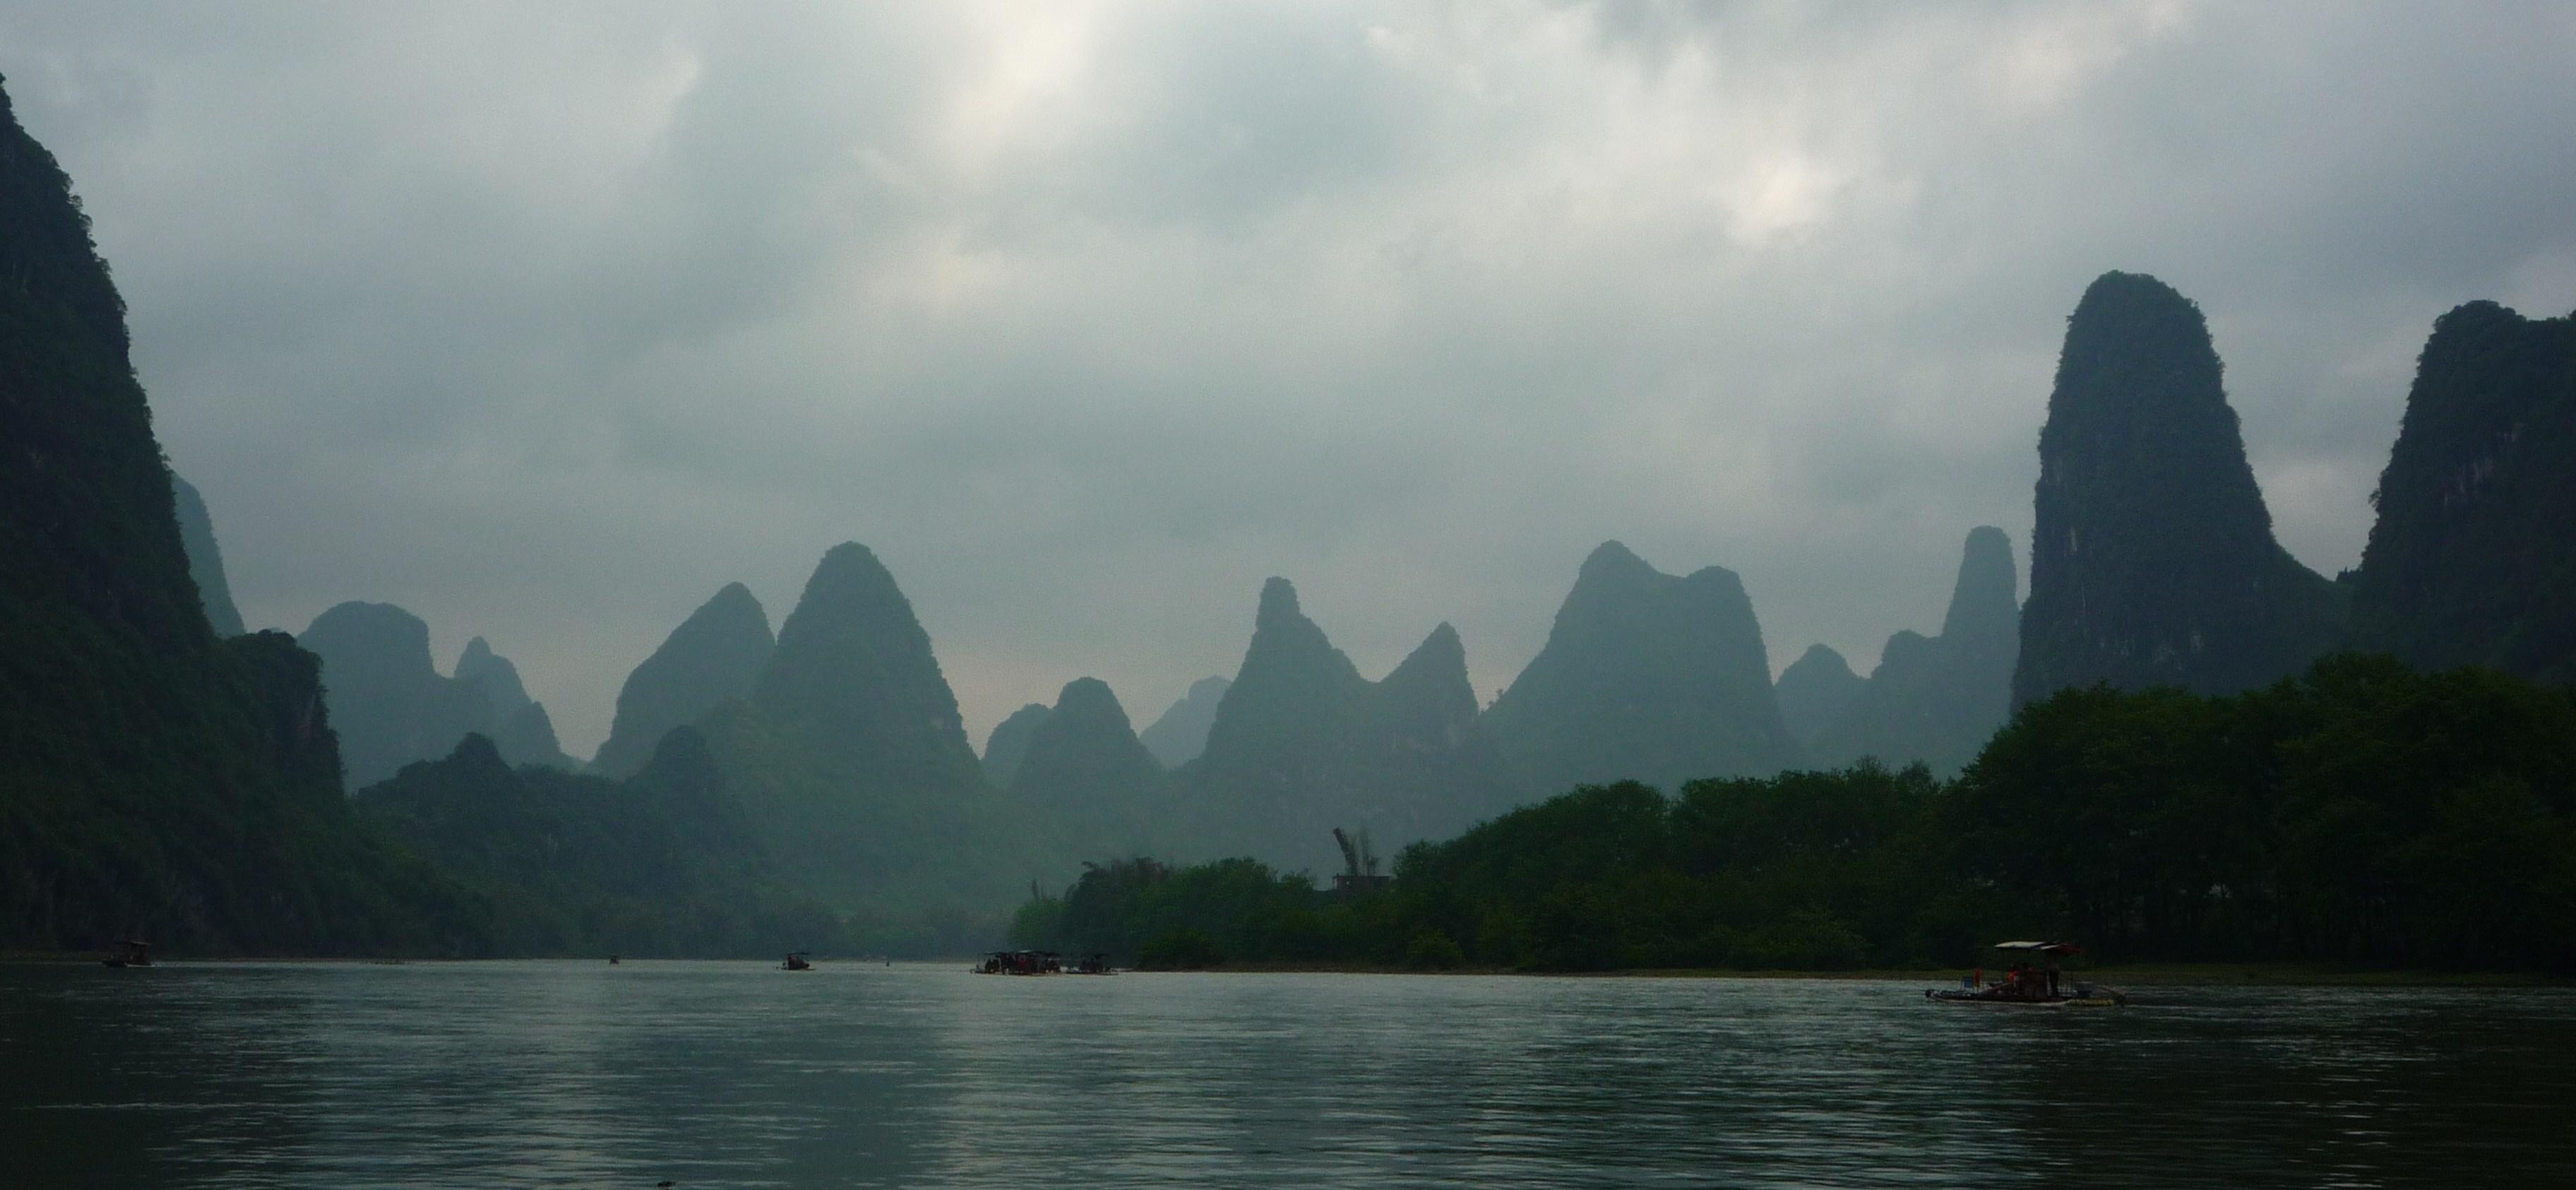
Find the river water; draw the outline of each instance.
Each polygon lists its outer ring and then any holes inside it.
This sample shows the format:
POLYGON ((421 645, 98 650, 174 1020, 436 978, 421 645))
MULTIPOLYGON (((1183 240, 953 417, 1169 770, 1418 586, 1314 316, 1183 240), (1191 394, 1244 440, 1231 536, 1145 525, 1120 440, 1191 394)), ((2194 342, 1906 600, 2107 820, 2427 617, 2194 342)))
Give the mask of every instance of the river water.
POLYGON ((2154 988, 2128 1009, 2039 1011, 1926 1005, 1916 984, 1834 981, 1128 973, 1109 978, 971 976, 959 966, 828 964, 798 975, 751 963, 180 964, 126 971, 75 965, 0 966, 0 1184, 31 1187, 992 1186, 1062 1178, 1084 1185, 1306 1186, 2185 1186, 2576 1185, 2576 989, 2463 990, 2154 988))

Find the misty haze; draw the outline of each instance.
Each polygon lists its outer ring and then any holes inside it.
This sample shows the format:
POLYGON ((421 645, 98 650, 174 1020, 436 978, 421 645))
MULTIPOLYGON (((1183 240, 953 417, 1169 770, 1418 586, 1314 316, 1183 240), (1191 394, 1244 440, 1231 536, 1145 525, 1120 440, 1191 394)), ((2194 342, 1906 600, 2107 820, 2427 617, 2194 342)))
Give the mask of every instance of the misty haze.
POLYGON ((2576 313, 2576 8, 2548 3, 1879 5, 1062 3, 438 6, 0 0, 0 1100, 25 1185, 1233 1185, 2542 1183, 2576 1162, 2576 313))

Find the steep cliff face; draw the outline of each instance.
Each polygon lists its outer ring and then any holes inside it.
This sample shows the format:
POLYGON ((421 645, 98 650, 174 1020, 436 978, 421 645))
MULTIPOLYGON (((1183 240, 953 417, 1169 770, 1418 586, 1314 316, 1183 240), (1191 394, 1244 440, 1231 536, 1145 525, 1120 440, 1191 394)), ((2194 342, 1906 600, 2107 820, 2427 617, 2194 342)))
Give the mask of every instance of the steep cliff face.
POLYGON ((1247 852, 1294 867, 1330 868, 1335 857, 1332 828, 1365 829, 1386 848, 1463 825, 1490 807, 1492 758, 1478 727, 1460 640, 1444 623, 1382 681, 1370 683, 1299 608, 1294 587, 1275 577, 1264 585, 1245 662, 1222 696, 1203 753, 1177 774, 1178 800, 1194 821, 1198 845, 1215 853, 1247 852))
POLYGON ((2423 350, 2398 437, 2374 498, 2379 515, 2353 583, 2353 644, 2391 653, 2425 670, 2475 663, 2552 684, 2576 682, 2576 316, 2534 321, 2492 302, 2474 302, 2443 315, 2423 350))
POLYGON ((1661 574, 1616 541, 1588 556, 1541 652, 1483 716, 1483 729, 1530 793, 1556 793, 1580 785, 1635 779, 1671 789, 1693 778, 1774 774, 1802 758, 1777 709, 1759 625, 1738 577, 1716 566, 1682 577, 1661 574))
POLYGON ((492 731, 491 714, 480 686, 439 675, 431 658, 428 627, 421 619, 394 605, 352 601, 327 609, 296 639, 321 659, 326 702, 339 733, 348 786, 352 791, 390 777, 406 763, 445 756, 466 734, 492 731))
POLYGON ((175 508, 190 574, 198 589, 206 616, 216 636, 227 638, 242 635, 246 630, 231 592, 210 513, 200 492, 183 478, 173 475, 175 508))
POLYGON ((1866 685, 1839 652, 1821 644, 1815 644, 1783 672, 1774 684, 1774 695, 1786 728, 1801 746, 1812 744, 1819 733, 1836 721, 1866 685))
POLYGON ((626 776, 638 770, 653 754, 661 737, 677 727, 696 723, 727 702, 748 698, 776 643, 765 610, 745 586, 730 583, 683 621, 627 679, 619 692, 612 729, 593 760, 593 770, 607 776, 626 776))
POLYGON ((122 304, 60 168, 19 125, 5 91, 0 91, 0 391, 0 706, 0 907, 0 949, 77 949, 135 936, 181 950, 337 953, 401 947, 419 954, 475 951, 489 921, 460 902, 453 885, 388 852, 350 817, 339 788, 337 747, 318 698, 313 657, 275 633, 217 640, 182 538, 176 494, 131 362, 122 304))
POLYGON ((1182 698, 1173 703, 1153 724, 1140 733, 1140 739, 1166 768, 1177 768, 1203 753, 1219 705, 1230 683, 1222 676, 1212 676, 1193 683, 1182 698))
POLYGON ((1999 528, 1981 527, 1969 533, 1940 637, 1928 639, 1910 631, 1897 633, 1887 644, 1879 665, 1852 704, 1813 740, 1813 757, 1821 763, 1841 766, 1871 756, 1893 767, 1920 761, 1945 777, 1963 768, 2008 717, 2018 641, 2017 578, 2008 540, 1999 528))
POLYGON ((2022 618, 2013 698, 2022 703, 2068 687, 2104 682, 2123 689, 2168 684, 2209 693, 2233 692, 2291 675, 2324 650, 2334 635, 2332 588, 2278 547, 2221 382, 2221 367, 2198 308, 2152 277, 2112 272, 2093 282, 2070 320, 2041 437, 2030 599, 2022 618))

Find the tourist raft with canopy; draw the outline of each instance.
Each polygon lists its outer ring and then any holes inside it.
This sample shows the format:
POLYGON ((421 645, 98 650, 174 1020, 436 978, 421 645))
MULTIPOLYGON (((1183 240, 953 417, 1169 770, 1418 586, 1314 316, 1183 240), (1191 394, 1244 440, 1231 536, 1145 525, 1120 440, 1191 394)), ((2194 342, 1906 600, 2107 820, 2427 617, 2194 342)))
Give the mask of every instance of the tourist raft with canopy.
POLYGON ((2068 977, 2061 969, 2062 960, 2081 952, 2075 943, 2056 941, 2005 941, 1993 947, 2004 955, 2004 976, 1993 984, 1984 981, 1982 969, 1962 978, 1960 988, 1926 989, 1925 997, 1930 1002, 2029 1007, 2116 1007, 2126 1004, 2127 996, 2119 990, 2068 977))

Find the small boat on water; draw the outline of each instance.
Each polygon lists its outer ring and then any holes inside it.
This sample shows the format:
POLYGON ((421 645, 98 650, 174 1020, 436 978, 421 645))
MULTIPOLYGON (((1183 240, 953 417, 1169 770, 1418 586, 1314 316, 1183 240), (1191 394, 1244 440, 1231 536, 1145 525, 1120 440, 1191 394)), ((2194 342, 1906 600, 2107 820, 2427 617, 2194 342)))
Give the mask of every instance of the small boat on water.
POLYGON ((1927 1002, 2025 1007, 2117 1007, 2127 1004, 2125 992, 2068 976, 2061 970, 2061 961, 2082 951, 2076 944, 2059 941, 2009 941, 1996 944, 1994 949, 2004 953, 2005 970, 2002 979, 1988 984, 1981 969, 1964 977, 1958 988, 1926 989, 1927 1002))
POLYGON ((809 952, 800 951, 787 953, 780 966, 780 970, 793 971, 807 971, 812 969, 812 965, 808 957, 809 952))
POLYGON ((1105 953, 1094 953, 1082 957, 1076 964, 1065 971, 1069 974, 1086 975, 1111 975, 1116 973, 1105 953))
POLYGON ((112 968, 145 967, 153 965, 149 952, 151 946, 145 942, 129 939, 122 942, 119 950, 102 960, 104 966, 112 968))
POLYGON ((1056 952, 1025 950, 991 952, 986 960, 970 970, 976 973, 1018 975, 1047 975, 1064 973, 1061 955, 1056 952))

